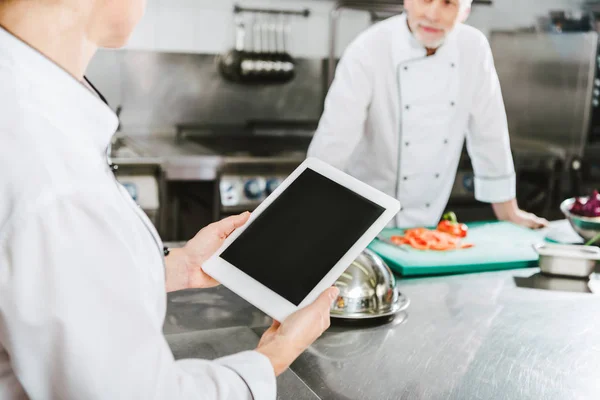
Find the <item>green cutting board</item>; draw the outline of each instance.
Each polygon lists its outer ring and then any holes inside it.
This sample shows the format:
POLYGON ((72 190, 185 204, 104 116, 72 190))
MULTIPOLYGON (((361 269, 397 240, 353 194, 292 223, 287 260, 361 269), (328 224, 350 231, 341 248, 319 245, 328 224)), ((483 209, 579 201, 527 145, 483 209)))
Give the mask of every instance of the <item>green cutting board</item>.
MULTIPOLYGON (((463 241, 474 244, 473 248, 446 252, 430 251, 420 251, 407 246, 401 248, 378 240, 372 242, 368 247, 383 258, 393 271, 401 275, 406 276, 439 275, 534 267, 538 266, 538 254, 533 248, 534 244, 545 241, 544 234, 540 232, 521 227, 512 223, 496 221, 492 222, 481 222, 469 224, 468 236, 463 241)), ((395 229, 385 229, 380 235, 387 238, 393 235, 403 234, 403 230, 395 229)))

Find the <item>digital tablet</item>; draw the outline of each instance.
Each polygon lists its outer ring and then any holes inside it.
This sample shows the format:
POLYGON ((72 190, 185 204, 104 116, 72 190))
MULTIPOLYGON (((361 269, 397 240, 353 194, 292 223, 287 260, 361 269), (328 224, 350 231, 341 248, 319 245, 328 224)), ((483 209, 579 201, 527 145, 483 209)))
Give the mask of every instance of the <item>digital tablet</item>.
POLYGON ((282 322, 293 312, 311 303, 324 291, 331 286, 396 214, 400 208, 399 201, 315 158, 308 158, 292 173, 253 212, 247 223, 233 232, 219 249, 202 267, 205 272, 275 320, 282 322))

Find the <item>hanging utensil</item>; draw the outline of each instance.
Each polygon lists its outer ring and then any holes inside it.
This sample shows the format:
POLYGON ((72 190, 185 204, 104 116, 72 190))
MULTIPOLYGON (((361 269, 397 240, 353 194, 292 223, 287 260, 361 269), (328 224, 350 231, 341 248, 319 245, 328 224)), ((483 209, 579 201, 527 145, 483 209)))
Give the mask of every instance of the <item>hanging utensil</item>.
POLYGON ((278 15, 276 19, 275 30, 276 52, 276 73, 278 81, 285 81, 284 64, 284 36, 283 38, 284 32, 283 15, 278 15))
POLYGON ((289 21, 287 17, 282 15, 283 31, 283 49, 282 60, 283 66, 284 76, 283 80, 286 82, 292 80, 295 76, 296 63, 293 57, 287 51, 289 35, 290 35, 291 27, 289 21))
POLYGON ((242 64, 246 57, 245 46, 245 26, 243 18, 241 15, 236 15, 235 19, 236 33, 235 48, 220 56, 219 62, 219 69, 224 78, 233 81, 238 82, 242 81, 245 74, 242 70, 242 64))
POLYGON ((282 83, 288 82, 295 77, 296 63, 294 59, 287 51, 288 41, 291 29, 287 14, 308 16, 308 11, 299 12, 246 9, 243 11, 250 12, 251 18, 248 22, 241 14, 242 9, 236 7, 235 24, 235 48, 219 57, 219 69, 225 79, 236 82, 261 84, 282 83))
MULTIPOLYGON (((277 39, 275 34, 277 29, 275 21, 270 15, 265 15, 257 14, 253 26, 254 38, 256 42, 256 51, 252 53, 252 58, 254 63, 254 67, 251 74, 253 83, 260 84, 269 84, 277 81, 277 61, 276 57, 277 39)), ((280 69, 284 69, 281 65, 280 69)))
POLYGON ((254 62, 252 56, 254 49, 254 40, 252 32, 253 26, 253 21, 246 21, 244 26, 249 26, 247 30, 250 34, 244 36, 244 58, 241 63, 241 70, 244 82, 249 81, 254 70, 254 62))
POLYGON ((256 19, 254 16, 250 16, 250 19, 248 23, 248 33, 249 31, 248 40, 248 51, 245 52, 245 58, 242 63, 244 74, 244 82, 251 82, 254 78, 255 73, 256 71, 255 54, 257 50, 257 41, 255 33, 256 19))
POLYGON ((271 72, 273 68, 273 64, 271 60, 271 48, 270 27, 269 16, 265 15, 262 22, 261 27, 261 32, 265 45, 261 57, 263 64, 263 70, 261 76, 262 79, 268 81, 271 72))
POLYGON ((267 56, 268 63, 268 68, 267 68, 269 79, 271 79, 275 77, 277 73, 276 68, 277 55, 276 30, 276 22, 273 15, 268 15, 268 36, 269 40, 268 57, 267 56))
POLYGON ((262 17, 258 13, 255 18, 254 30, 254 34, 256 41, 257 46, 256 51, 253 55, 254 63, 253 77, 255 81, 259 80, 265 68, 263 58, 263 53, 265 49, 265 44, 263 36, 263 24, 262 17))

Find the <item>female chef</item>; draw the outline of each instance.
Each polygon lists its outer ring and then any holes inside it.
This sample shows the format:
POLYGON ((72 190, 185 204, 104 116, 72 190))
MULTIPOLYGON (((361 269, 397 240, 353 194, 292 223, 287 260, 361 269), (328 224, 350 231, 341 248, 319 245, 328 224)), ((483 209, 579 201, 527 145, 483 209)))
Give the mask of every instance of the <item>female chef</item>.
POLYGON ((175 361, 162 333, 166 304, 166 291, 213 286, 215 282, 202 272, 202 264, 232 231, 246 222, 248 214, 231 217, 204 229, 182 249, 174 249, 165 257, 159 236, 125 190, 116 181, 105 159, 106 149, 117 126, 117 116, 82 82, 86 67, 98 47, 122 47, 144 10, 144 0, 0 0, 0 215, 0 399, 276 399, 276 377, 329 326, 329 309, 338 289, 330 288, 314 303, 287 319, 282 325, 277 322, 265 333, 257 349, 208 362, 203 360, 175 361))

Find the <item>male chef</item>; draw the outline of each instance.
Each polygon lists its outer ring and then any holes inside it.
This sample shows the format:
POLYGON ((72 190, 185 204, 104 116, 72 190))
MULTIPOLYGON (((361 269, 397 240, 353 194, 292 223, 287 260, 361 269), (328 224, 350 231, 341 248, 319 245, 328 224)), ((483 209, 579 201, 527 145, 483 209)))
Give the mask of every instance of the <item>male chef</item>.
POLYGON ((469 13, 472 0, 405 0, 405 13, 376 24, 362 33, 348 46, 337 68, 335 77, 326 99, 325 109, 307 155, 321 159, 386 193, 399 199, 403 208, 394 221, 398 227, 435 226, 441 217, 449 199, 465 139, 475 172, 475 198, 491 204, 498 219, 510 221, 531 228, 547 226, 547 221, 519 209, 515 197, 516 178, 509 140, 508 126, 499 82, 488 40, 479 30, 463 24, 469 13))

